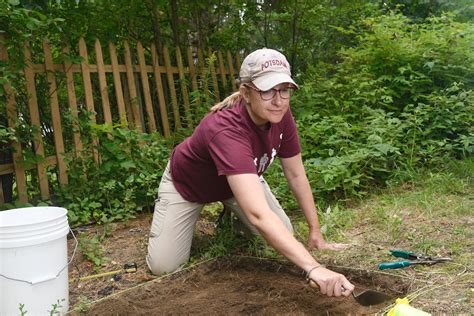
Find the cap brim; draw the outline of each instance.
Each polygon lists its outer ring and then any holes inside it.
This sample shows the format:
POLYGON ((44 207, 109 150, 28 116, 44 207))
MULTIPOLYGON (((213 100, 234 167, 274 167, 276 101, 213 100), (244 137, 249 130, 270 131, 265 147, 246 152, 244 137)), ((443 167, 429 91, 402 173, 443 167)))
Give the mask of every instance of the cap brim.
POLYGON ((278 73, 272 72, 274 73, 267 73, 263 76, 256 78, 252 81, 253 83, 259 90, 266 91, 271 89, 277 85, 283 83, 289 83, 293 84, 297 89, 299 87, 298 86, 290 76, 286 74, 282 73, 278 73))

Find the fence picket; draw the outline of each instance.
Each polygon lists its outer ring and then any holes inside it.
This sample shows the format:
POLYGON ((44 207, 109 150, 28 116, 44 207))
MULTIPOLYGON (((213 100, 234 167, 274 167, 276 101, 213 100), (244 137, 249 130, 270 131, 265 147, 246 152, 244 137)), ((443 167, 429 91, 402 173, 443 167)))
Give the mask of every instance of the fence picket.
POLYGON ((235 79, 236 79, 235 74, 232 56, 229 50, 227 50, 227 62, 228 64, 231 81, 231 83, 233 91, 237 91, 237 85, 235 79))
POLYGON ((117 104, 118 106, 118 110, 120 118, 121 125, 127 125, 127 116, 125 106, 123 93, 122 89, 121 78, 119 70, 118 60, 116 52, 116 48, 113 43, 109 43, 109 52, 111 60, 113 77, 117 104))
MULTIPOLYGON (((38 106, 35 79, 35 75, 33 71, 33 64, 31 60, 31 53, 28 44, 24 46, 25 66, 24 73, 27 85, 28 99, 28 104, 30 115, 31 124, 34 129, 34 140, 35 154, 46 159, 44 152, 44 147, 41 134, 41 126, 38 106)), ((42 199, 48 199, 50 194, 48 181, 46 171, 45 162, 40 160, 37 164, 38 179, 40 187, 40 194, 42 199)))
POLYGON ((168 118, 168 113, 164 94, 160 68, 158 55, 157 54, 156 47, 153 43, 151 46, 152 64, 155 82, 156 87, 158 95, 158 100, 160 111, 161 120, 163 128, 163 136, 167 137, 171 136, 168 118))
POLYGON ((221 51, 218 51, 217 54, 219 67, 219 71, 221 79, 223 90, 225 95, 229 94, 228 93, 228 87, 226 74, 223 57, 221 51))
POLYGON ((47 78, 49 90, 50 106, 54 140, 59 178, 59 184, 64 185, 68 184, 67 169, 64 160, 64 156, 65 154, 61 120, 58 97, 56 78, 53 68, 53 63, 51 51, 49 43, 47 39, 43 39, 43 48, 45 56, 45 65, 47 74, 47 78))
MULTIPOLYGON (((22 152, 21 143, 17 141, 13 141, 12 147, 12 157, 16 183, 18 198, 20 202, 24 203, 28 202, 25 168, 20 162, 22 159, 22 152)), ((16 108, 16 102, 13 89, 10 83, 5 83, 4 87, 6 95, 7 125, 12 128, 16 128, 18 118, 18 114, 16 108)), ((4 61, 8 61, 8 54, 5 45, 3 44, 4 38, 0 37, 0 60, 4 61)), ((5 200, 3 194, 3 187, 0 187, 2 197, 0 202, 4 203, 5 200)))
POLYGON ((185 111, 185 115, 187 120, 187 127, 191 129, 193 125, 192 118, 190 110, 190 106, 189 97, 187 86, 187 81, 185 77, 182 56, 181 51, 179 47, 176 47, 176 57, 178 68, 179 78, 181 90, 181 92, 183 99, 183 103, 185 111))
POLYGON ((147 114, 148 132, 154 132, 157 130, 156 126, 155 117, 153 109, 150 91, 148 76, 147 72, 143 46, 139 41, 137 44, 137 52, 140 72, 143 89, 143 93, 145 101, 145 107, 147 114))
POLYGON ((210 62, 214 59, 212 58, 213 54, 210 48, 208 50, 208 53, 209 67, 212 81, 214 92, 215 101, 216 103, 220 101, 220 94, 219 89, 216 72, 214 62, 210 62))
MULTIPOLYGON (((90 69, 89 65, 88 54, 86 44, 82 37, 79 41, 79 53, 82 58, 81 65, 81 70, 83 78, 84 91, 84 95, 86 106, 86 108, 89 113, 89 119, 94 123, 96 123, 96 117, 92 89, 90 74, 90 69)), ((93 147, 92 151, 95 163, 99 163, 99 155, 96 149, 93 147)), ((96 136, 92 140, 95 148, 98 143, 96 136)))
MULTIPOLYGON (((191 83, 192 91, 196 93, 198 93, 197 73, 195 68, 193 55, 191 47, 188 47, 187 52, 188 64, 189 72, 189 76, 191 79, 191 83)), ((199 95, 198 95, 194 98, 194 102, 196 106, 200 106, 201 102, 200 101, 199 95)))
MULTIPOLYGON (((81 136, 79 130, 77 101, 74 84, 74 79, 72 69, 72 63, 66 58, 64 62, 64 71, 66 75, 66 84, 68 96, 68 103, 70 110, 71 115, 73 118, 72 126, 73 124, 73 139, 76 157, 80 157, 83 149, 83 145, 81 140, 81 136)), ((63 54, 67 57, 70 53, 69 47, 65 47, 63 50, 63 54)))
POLYGON ((85 104, 86 102, 86 108, 90 113, 90 119, 96 124, 96 116, 94 106, 94 101, 92 91, 92 87, 91 82, 89 65, 87 48, 84 39, 80 38, 79 45, 80 56, 82 57, 81 66, 82 73, 83 77, 85 104))
POLYGON ((100 92, 102 103, 102 107, 104 116, 104 120, 106 124, 113 125, 109 99, 108 88, 105 71, 105 67, 103 59, 102 47, 98 39, 96 39, 95 44, 95 48, 97 68, 99 81, 100 92))
POLYGON ((129 90, 130 90, 128 84, 128 78, 126 74, 125 79, 122 78, 123 88, 123 94, 127 120, 130 128, 133 129, 135 128, 135 124, 133 114, 132 106, 130 100, 131 100, 129 90))
POLYGON ((203 83, 203 88, 206 100, 209 100, 209 88, 208 75, 206 70, 204 57, 201 49, 199 48, 197 49, 198 55, 198 66, 200 74, 200 77, 203 83))
POLYGON ((141 121, 141 116, 139 110, 139 106, 136 87, 135 82, 135 75, 133 70, 131 54, 130 47, 127 41, 124 42, 125 54, 125 58, 127 78, 128 90, 130 106, 132 110, 133 118, 135 127, 138 129, 139 133, 143 133, 143 127, 141 121))
POLYGON ((181 123, 179 110, 176 92, 175 87, 173 74, 168 48, 167 46, 164 46, 163 49, 164 58, 166 71, 167 79, 168 84, 172 102, 173 115, 175 122, 175 130, 176 130, 182 127, 181 123))

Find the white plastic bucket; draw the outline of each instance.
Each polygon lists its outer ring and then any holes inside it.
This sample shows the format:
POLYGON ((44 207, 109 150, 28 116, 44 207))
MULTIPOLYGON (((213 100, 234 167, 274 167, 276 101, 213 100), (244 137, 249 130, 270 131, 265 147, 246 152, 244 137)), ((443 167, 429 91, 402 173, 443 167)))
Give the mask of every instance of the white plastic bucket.
POLYGON ((52 312, 65 313, 69 306, 67 236, 69 229, 66 209, 57 207, 32 207, 8 210, 0 212, 0 315, 19 315, 23 311, 30 315, 48 315, 52 312))

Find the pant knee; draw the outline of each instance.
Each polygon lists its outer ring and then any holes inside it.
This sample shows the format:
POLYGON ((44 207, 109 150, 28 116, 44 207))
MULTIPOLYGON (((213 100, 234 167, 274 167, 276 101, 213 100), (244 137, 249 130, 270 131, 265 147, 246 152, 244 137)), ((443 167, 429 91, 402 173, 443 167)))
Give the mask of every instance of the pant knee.
POLYGON ((149 254, 148 254, 146 258, 146 261, 148 266, 150 270, 153 275, 159 275, 176 271, 184 262, 172 262, 165 260, 161 260, 154 258, 149 254))

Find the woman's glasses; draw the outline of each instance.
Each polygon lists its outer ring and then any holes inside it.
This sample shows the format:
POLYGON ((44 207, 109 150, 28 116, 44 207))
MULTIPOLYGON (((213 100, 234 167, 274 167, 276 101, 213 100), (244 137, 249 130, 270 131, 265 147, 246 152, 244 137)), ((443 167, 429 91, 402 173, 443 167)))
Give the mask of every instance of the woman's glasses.
POLYGON ((261 98, 266 101, 272 100, 276 95, 278 91, 281 98, 284 99, 288 99, 291 97, 293 90, 292 88, 287 88, 277 89, 273 88, 269 90, 264 91, 260 90, 253 86, 252 85, 244 84, 247 87, 260 93, 261 98))

